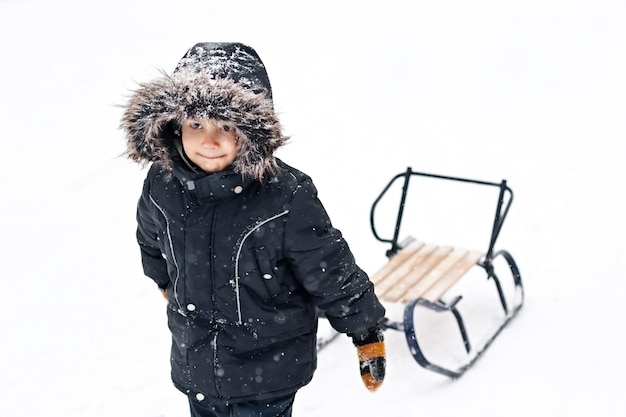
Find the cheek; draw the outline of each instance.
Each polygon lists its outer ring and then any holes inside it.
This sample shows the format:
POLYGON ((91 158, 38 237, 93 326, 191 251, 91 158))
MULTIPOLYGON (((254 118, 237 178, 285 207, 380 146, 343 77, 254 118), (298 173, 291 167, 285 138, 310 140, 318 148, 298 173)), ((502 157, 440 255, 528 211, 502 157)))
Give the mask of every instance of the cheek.
POLYGON ((240 149, 238 141, 236 139, 229 142, 230 146, 230 154, 234 157, 239 153, 240 149))
POLYGON ((230 161, 233 162, 236 158, 239 152, 239 150, 237 146, 234 146, 229 154, 230 158, 230 161))
POLYGON ((189 141, 182 140, 182 147, 184 151, 187 155, 190 155, 191 153, 190 144, 189 146, 189 141))
POLYGON ((187 135, 183 133, 181 136, 181 140, 183 147, 183 148, 186 152, 189 150, 193 149, 194 145, 194 137, 191 135, 187 135))

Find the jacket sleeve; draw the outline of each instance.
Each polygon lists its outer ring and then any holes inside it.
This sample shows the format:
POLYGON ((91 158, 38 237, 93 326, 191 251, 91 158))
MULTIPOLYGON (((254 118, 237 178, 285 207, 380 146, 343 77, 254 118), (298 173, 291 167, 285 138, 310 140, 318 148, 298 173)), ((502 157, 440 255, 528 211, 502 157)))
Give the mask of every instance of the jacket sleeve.
POLYGON ((150 172, 144 183, 142 193, 138 203, 136 216, 137 224, 136 238, 140 248, 142 264, 145 275, 154 280, 160 288, 165 289, 169 283, 169 279, 166 260, 163 257, 158 241, 159 231, 157 226, 151 217, 150 184, 150 172))
POLYGON ((317 190, 308 177, 299 187, 294 194, 286 226, 285 243, 286 253, 295 276, 308 292, 316 306, 325 313, 331 325, 339 332, 351 334, 360 334, 378 324, 385 315, 385 310, 375 294, 373 285, 366 273, 359 268, 347 243, 338 229, 333 228, 329 217, 317 195, 317 190))

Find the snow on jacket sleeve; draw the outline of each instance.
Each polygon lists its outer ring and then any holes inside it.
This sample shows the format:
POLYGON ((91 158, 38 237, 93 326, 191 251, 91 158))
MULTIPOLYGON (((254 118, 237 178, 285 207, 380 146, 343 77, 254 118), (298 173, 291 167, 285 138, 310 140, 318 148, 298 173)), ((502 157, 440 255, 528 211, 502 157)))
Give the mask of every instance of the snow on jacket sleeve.
POLYGON ((150 200, 150 180, 151 176, 149 172, 148 176, 144 182, 142 194, 139 200, 137 210, 137 229, 136 236, 141 252, 141 256, 144 274, 154 280, 160 288, 165 289, 169 283, 169 279, 166 260, 163 257, 159 244, 158 237, 159 233, 158 229, 150 215, 151 212, 149 208, 152 204, 150 200))
POLYGON ((295 276, 310 294, 316 306, 324 311, 331 325, 339 332, 351 334, 361 333, 374 326, 384 317, 385 309, 374 294, 374 287, 366 273, 358 267, 347 243, 339 230, 334 228, 326 211, 317 196, 317 191, 311 180, 307 178, 300 185, 294 195, 287 223, 285 242, 286 253, 295 276))

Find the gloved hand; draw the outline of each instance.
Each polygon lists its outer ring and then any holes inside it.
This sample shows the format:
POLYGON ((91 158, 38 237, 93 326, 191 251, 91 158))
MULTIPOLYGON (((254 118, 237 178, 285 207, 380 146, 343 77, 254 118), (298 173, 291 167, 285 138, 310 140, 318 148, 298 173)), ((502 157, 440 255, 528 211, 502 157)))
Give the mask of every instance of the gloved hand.
POLYGON ((379 326, 377 326, 360 335, 352 335, 353 342, 357 349, 361 377, 367 389, 371 391, 375 391, 381 386, 385 376, 386 362, 386 355, 383 331, 379 326))

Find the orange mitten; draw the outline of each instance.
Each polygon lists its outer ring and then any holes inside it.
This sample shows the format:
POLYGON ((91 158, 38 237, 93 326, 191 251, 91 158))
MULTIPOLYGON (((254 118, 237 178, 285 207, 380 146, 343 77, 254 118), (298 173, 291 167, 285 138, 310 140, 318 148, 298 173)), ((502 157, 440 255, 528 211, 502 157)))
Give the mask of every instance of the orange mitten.
POLYGON ((359 336, 353 336, 353 342, 357 348, 361 377, 366 387, 371 391, 375 391, 381 386, 385 376, 386 362, 386 355, 383 331, 379 327, 375 327, 364 334, 359 336))

